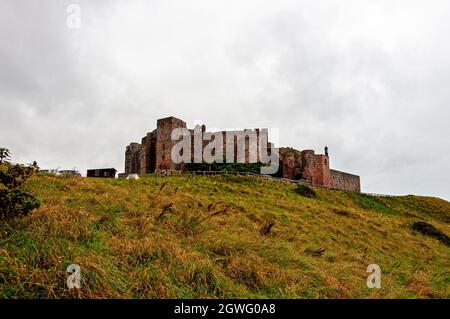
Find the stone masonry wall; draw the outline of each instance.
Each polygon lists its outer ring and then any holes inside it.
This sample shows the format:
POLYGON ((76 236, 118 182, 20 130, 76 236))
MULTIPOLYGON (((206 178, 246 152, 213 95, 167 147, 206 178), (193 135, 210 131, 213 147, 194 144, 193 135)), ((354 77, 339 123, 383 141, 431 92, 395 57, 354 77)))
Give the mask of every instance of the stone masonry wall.
POLYGON ((313 159, 312 178, 313 185, 321 185, 319 186, 330 188, 331 184, 330 170, 328 166, 328 156, 322 155, 314 155, 313 159))
POLYGON ((125 159, 125 173, 129 174, 132 173, 136 173, 140 171, 140 157, 141 145, 137 143, 132 143, 126 148, 125 159))
POLYGON ((338 189, 360 192, 361 191, 360 182, 360 177, 356 175, 351 174, 335 170, 330 170, 331 176, 331 188, 338 189))
MULTIPOLYGON (((152 132, 143 137, 141 143, 132 143, 126 148, 125 157, 125 174, 137 173, 144 174, 153 172, 156 170, 183 170, 184 164, 176 164, 172 162, 171 153, 173 146, 179 141, 171 141, 172 130, 176 128, 186 128, 186 123, 183 121, 174 117, 169 117, 157 120, 157 128, 152 132)), ((290 151, 280 158, 280 163, 283 177, 294 180, 301 179, 308 181, 314 186, 318 186, 353 191, 360 191, 360 177, 355 175, 335 170, 330 170, 329 155, 315 154, 314 150, 306 150, 300 151, 290 148, 290 151)), ((262 157, 259 153, 259 138, 256 139, 256 144, 251 144, 248 136, 240 138, 245 145, 244 151, 245 157, 245 163, 249 163, 251 158, 251 154, 257 154, 251 159, 259 161, 262 157)), ((202 125, 201 130, 202 134, 210 133, 222 135, 223 139, 223 155, 226 156, 227 144, 226 134, 251 132, 253 130, 248 130, 232 132, 223 131, 219 132, 206 132, 206 127, 202 125)), ((227 142, 234 141, 234 162, 236 162, 237 156, 237 134, 233 139, 227 142)), ((202 146, 204 150, 209 141, 202 140, 202 146)), ((270 146, 274 145, 267 140, 268 152, 270 154, 270 146)), ((190 129, 192 141, 194 138, 194 130, 190 129)), ((194 155, 194 143, 192 142, 192 160, 194 155)), ((256 128, 256 132, 259 136, 260 131, 256 128)))
POLYGON ((176 128, 186 128, 186 123, 183 121, 174 117, 169 117, 167 118, 159 119, 157 122, 156 145, 156 169, 178 169, 180 165, 177 165, 172 162, 171 153, 172 147, 178 142, 171 139, 172 130, 176 128))
POLYGON ((156 139, 156 130, 148 134, 143 138, 142 137, 140 156, 140 174, 145 174, 151 172, 155 170, 156 162, 155 152, 157 140, 156 139))
POLYGON ((295 158, 293 154, 288 154, 287 156, 283 157, 282 162, 282 168, 283 178, 292 179, 296 178, 295 177, 295 168, 296 164, 295 162, 295 158))

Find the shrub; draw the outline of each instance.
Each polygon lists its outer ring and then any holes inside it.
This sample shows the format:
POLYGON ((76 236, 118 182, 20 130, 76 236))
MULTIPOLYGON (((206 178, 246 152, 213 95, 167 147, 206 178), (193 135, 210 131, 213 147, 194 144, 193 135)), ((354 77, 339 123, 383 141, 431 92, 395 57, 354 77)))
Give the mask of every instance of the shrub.
POLYGON ((300 195, 311 198, 316 196, 316 194, 314 190, 310 187, 307 185, 300 183, 298 183, 296 188, 296 192, 300 195))
POLYGON ((270 234, 271 230, 275 223, 276 222, 273 221, 266 223, 260 230, 261 235, 266 236, 268 236, 270 234))
POLYGON ((448 246, 450 246, 450 238, 432 225, 425 222, 420 221, 418 222, 414 222, 412 225, 412 229, 418 232, 428 236, 433 237, 438 240, 442 242, 444 244, 448 246))
POLYGON ((36 162, 29 166, 17 164, 12 164, 4 160, 3 157, 3 161, 0 165, 0 220, 7 219, 19 216, 24 216, 30 213, 34 209, 40 207, 40 201, 32 194, 26 191, 23 187, 25 183, 38 169, 36 162))
POLYGON ((224 159, 224 163, 216 163, 216 162, 209 164, 204 162, 202 163, 188 163, 185 168, 185 170, 190 171, 229 171, 247 173, 260 174, 260 167, 268 165, 261 163, 226 163, 224 159))

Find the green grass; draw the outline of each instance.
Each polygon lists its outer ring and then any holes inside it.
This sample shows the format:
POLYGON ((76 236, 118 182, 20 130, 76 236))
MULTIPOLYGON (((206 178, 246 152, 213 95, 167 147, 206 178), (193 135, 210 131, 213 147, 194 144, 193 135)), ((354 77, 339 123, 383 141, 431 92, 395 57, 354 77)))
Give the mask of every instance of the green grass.
POLYGON ((257 178, 232 176, 159 177, 149 175, 137 181, 45 176, 37 176, 30 180, 27 187, 41 198, 42 206, 27 217, 0 222, 0 298, 450 298, 450 248, 434 238, 412 231, 412 222, 425 221, 449 236, 450 203, 437 198, 409 196, 397 197, 374 197, 362 194, 315 189, 315 197, 310 198, 297 194, 296 186, 257 178), (67 290, 65 268, 72 263, 81 265, 82 287, 81 291, 67 290), (382 272, 382 288, 373 290, 366 287, 367 264, 380 264, 382 272))

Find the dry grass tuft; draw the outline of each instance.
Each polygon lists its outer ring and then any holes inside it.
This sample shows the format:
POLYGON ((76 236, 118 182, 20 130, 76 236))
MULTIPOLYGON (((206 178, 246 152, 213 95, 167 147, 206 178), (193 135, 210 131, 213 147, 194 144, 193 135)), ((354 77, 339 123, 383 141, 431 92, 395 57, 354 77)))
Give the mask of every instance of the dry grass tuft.
POLYGON ((270 234, 271 230, 275 223, 276 222, 270 222, 266 224, 260 229, 260 234, 264 236, 268 236, 270 234))

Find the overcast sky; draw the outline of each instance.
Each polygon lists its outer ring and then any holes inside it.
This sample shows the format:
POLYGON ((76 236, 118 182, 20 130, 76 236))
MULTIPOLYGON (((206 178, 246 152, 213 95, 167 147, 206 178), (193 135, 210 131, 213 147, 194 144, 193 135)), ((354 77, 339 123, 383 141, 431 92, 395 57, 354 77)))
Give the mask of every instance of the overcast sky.
POLYGON ((125 146, 132 141, 138 141, 149 131, 154 130, 158 118, 174 115, 186 121, 189 127, 201 122, 210 128, 280 128, 278 146, 290 146, 300 149, 313 149, 321 153, 328 144, 332 168, 360 174, 363 192, 430 195, 450 199, 450 124, 450 1, 379 1, 368 0, 304 1, 231 1, 129 1, 51 1, 1 0, 0 5, 0 146, 11 149, 15 161, 26 162, 37 161, 42 168, 77 168, 85 173, 86 168, 114 167, 123 172, 125 146), (77 2, 81 9, 81 28, 68 28, 67 5, 77 2))

